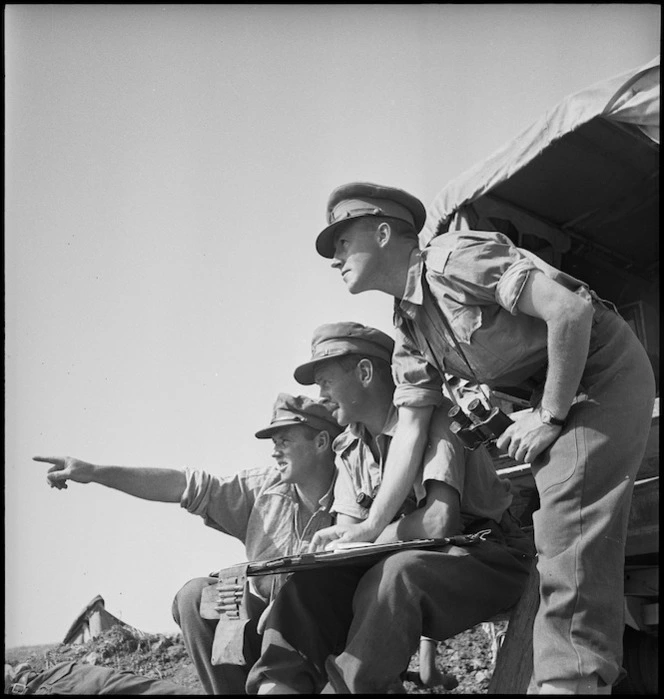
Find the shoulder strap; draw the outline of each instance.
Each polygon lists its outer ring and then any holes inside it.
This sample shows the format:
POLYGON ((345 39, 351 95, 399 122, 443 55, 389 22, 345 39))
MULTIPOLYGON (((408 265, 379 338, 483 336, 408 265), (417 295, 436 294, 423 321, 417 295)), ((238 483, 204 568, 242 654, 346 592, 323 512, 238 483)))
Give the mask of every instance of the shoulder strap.
POLYGON ((439 373, 441 375, 443 382, 452 401, 456 406, 460 407, 456 394, 456 392, 452 387, 448 379, 444 366, 441 365, 428 340, 422 332, 422 336, 427 345, 429 352, 435 363, 439 373))

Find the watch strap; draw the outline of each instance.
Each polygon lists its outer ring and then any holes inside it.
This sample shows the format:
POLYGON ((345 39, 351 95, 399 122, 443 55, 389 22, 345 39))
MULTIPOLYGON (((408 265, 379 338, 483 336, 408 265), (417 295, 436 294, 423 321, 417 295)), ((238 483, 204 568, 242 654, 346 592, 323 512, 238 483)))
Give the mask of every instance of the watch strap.
POLYGON ((539 413, 540 411, 540 418, 544 424, 548 424, 561 427, 565 425, 566 420, 555 417, 550 411, 540 406, 539 413), (544 417, 544 413, 548 414, 547 415, 546 420, 544 417))

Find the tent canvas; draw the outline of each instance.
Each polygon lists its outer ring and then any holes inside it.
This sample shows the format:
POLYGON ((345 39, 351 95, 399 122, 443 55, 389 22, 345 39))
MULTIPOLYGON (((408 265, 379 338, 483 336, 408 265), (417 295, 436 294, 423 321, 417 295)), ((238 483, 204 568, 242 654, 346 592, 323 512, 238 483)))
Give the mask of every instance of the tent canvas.
POLYGON ((590 244, 610 255, 626 270, 630 270, 645 279, 652 279, 658 264, 658 239, 652 232, 658 230, 659 140, 659 56, 645 65, 596 84, 567 97, 518 136, 489 157, 450 182, 437 196, 427 210, 427 219, 420 237, 423 246, 436 235, 459 229, 501 230, 494 220, 507 220, 519 225, 531 235, 547 240, 554 252, 553 263, 576 242, 590 244))

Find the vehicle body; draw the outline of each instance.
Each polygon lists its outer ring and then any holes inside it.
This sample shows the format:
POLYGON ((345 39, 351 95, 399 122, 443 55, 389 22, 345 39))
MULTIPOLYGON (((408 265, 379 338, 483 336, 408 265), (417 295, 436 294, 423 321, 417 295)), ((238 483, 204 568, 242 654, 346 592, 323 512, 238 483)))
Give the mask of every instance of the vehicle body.
MULTIPOLYGON (((659 96, 659 56, 648 64, 587 88, 566 98, 513 140, 485 160, 448 184, 427 209, 427 221, 421 235, 421 245, 451 230, 492 230, 504 233, 518 246, 529 250, 556 267, 587 283, 600 297, 613 302, 633 328, 651 359, 657 382, 657 396, 647 450, 635 486, 626 551, 625 574, 626 631, 624 664, 629 677, 619 690, 628 693, 655 693, 657 689, 659 484, 659 96)), ((530 469, 494 452, 497 470, 511 479, 516 496, 514 505, 525 529, 532 524, 532 511, 538 507, 537 493, 530 469)), ((502 387, 493 394, 507 412, 527 408, 525 397, 509 387, 502 387)))

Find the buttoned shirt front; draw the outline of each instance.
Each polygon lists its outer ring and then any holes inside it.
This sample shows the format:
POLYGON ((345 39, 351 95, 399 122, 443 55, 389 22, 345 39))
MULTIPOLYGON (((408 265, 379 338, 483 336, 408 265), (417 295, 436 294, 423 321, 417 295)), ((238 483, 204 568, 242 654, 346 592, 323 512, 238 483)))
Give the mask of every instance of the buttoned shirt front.
MULTIPOLYGON (((259 561, 306 551, 315 532, 332 524, 333 520, 330 512, 334 483, 320 500, 318 508, 310 517, 302 517, 303 508, 294 485, 281 481, 279 473, 273 467, 243 470, 233 476, 222 478, 198 469, 185 469, 186 485, 179 504, 189 512, 202 517, 206 525, 239 539, 245 546, 248 560, 259 561)), ((250 579, 253 589, 267 601, 283 580, 283 576, 257 576, 250 579)))
MULTIPOLYGON (((442 404, 434 410, 428 430, 428 439, 422 465, 415 480, 411 505, 405 509, 409 512, 425 503, 427 482, 436 481, 446 483, 459 493, 462 522, 464 527, 476 520, 489 518, 499 522, 512 500, 509 480, 499 477, 487 452, 483 449, 472 451, 465 449, 459 439, 450 432, 447 412, 452 403, 443 397, 442 404)), ((334 493, 333 512, 348 515, 360 520, 366 519, 370 510, 356 502, 360 492, 374 496, 380 485, 389 447, 397 426, 398 411, 392 406, 381 432, 374 441, 364 426, 356 424, 349 426, 334 442, 338 472, 334 493)))
POLYGON ((472 231, 454 231, 437 237, 423 250, 416 249, 411 253, 406 288, 402 299, 396 299, 394 308, 395 342, 393 369, 396 384, 395 405, 417 407, 440 404, 442 387, 442 372, 492 386, 521 386, 536 378, 543 381, 547 363, 547 327, 545 321, 518 311, 518 301, 530 274, 537 269, 575 293, 589 300, 596 297, 584 283, 552 267, 530 252, 517 247, 502 233, 472 231))

